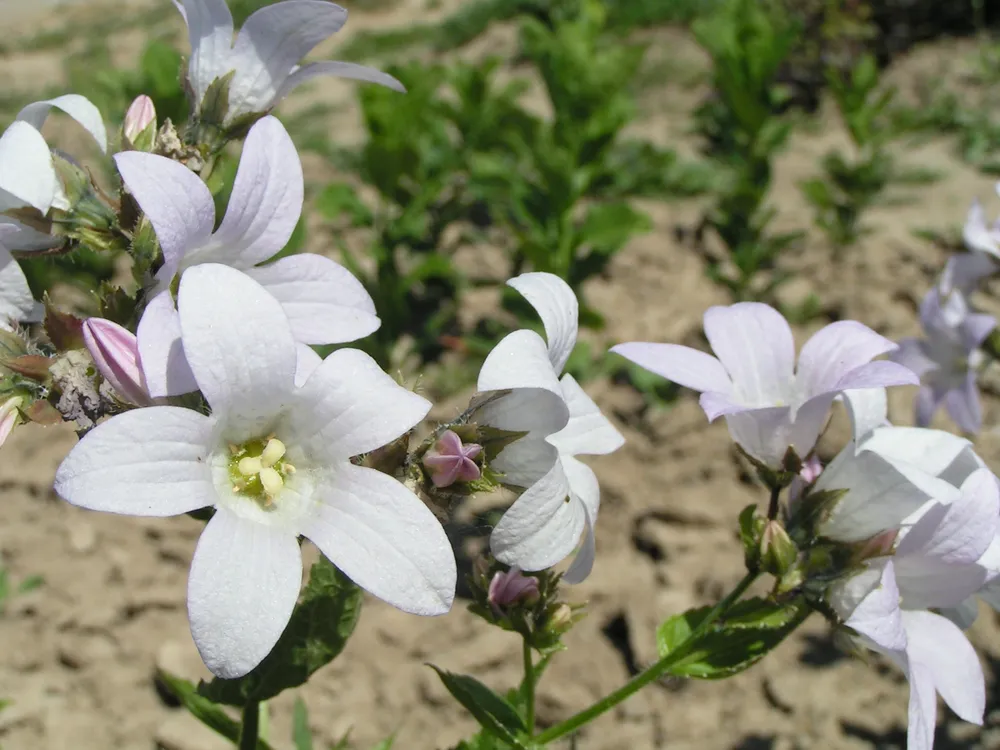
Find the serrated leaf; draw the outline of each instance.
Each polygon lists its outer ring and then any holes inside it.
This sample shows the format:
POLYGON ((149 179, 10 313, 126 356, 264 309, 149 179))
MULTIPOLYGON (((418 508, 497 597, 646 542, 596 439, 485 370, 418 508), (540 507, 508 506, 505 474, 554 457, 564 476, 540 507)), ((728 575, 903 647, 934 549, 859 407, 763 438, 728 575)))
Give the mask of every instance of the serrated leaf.
POLYGON ((456 700, 472 714, 485 729, 516 748, 523 749, 524 745, 517 739, 516 735, 528 731, 523 720, 514 707, 508 702, 474 677, 456 674, 440 669, 433 665, 429 665, 438 675, 442 682, 456 700))
POLYGON ((323 556, 311 568, 309 581, 286 629, 269 655, 253 670, 243 677, 229 680, 218 678, 198 686, 199 694, 216 702, 241 707, 249 701, 264 701, 286 690, 304 684, 311 674, 334 659, 342 651, 356 624, 360 613, 362 594, 359 588, 323 556))

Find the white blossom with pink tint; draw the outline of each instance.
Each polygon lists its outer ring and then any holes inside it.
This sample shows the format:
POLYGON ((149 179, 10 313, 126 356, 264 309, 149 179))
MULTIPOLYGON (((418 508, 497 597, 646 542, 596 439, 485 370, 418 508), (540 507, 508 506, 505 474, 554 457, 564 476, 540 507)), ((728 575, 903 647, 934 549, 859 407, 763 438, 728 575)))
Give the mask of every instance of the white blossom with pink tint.
POLYGON ((93 317, 85 321, 82 328, 84 342, 99 372, 121 397, 124 400, 139 407, 153 403, 145 386, 145 380, 140 363, 137 343, 135 335, 123 327, 109 320, 93 317))
POLYGON ((474 443, 464 444, 459 436, 451 430, 447 430, 440 437, 433 447, 424 456, 423 463, 430 471, 432 483, 439 488, 450 486, 457 481, 466 482, 475 481, 481 477, 481 471, 474 459, 482 452, 482 446, 474 443))
POLYGON ((133 143, 142 135, 144 131, 156 122, 156 115, 154 103, 148 95, 139 95, 132 103, 126 112, 123 123, 123 135, 129 142, 133 143))

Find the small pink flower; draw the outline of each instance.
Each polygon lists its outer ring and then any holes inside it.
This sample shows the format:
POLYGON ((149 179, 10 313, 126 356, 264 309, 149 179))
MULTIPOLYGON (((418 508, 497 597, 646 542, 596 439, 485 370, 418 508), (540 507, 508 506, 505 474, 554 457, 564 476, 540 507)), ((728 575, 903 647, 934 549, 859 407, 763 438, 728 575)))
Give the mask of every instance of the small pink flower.
POLYGON ((427 453, 423 460, 424 465, 430 470, 432 483, 439 488, 450 486, 457 481, 470 482, 480 478, 481 470, 473 459, 483 450, 481 445, 473 443, 463 445, 461 438, 454 432, 448 429, 440 438, 432 450, 427 453))
POLYGON ((490 583, 488 590, 488 602, 493 609, 498 612, 514 604, 524 601, 535 601, 539 596, 539 591, 537 578, 524 575, 518 567, 513 567, 506 572, 500 571, 496 573, 490 583))
POLYGON ((123 133, 128 140, 134 143, 139 137, 155 120, 156 116, 154 104, 150 97, 146 95, 141 95, 132 102, 125 115, 123 127, 123 133))
POLYGON ((139 406, 149 405, 151 400, 145 385, 145 381, 139 361, 137 344, 135 335, 121 326, 106 319, 92 317, 85 321, 82 327, 84 342, 93 359, 97 369, 113 388, 127 401, 139 406))

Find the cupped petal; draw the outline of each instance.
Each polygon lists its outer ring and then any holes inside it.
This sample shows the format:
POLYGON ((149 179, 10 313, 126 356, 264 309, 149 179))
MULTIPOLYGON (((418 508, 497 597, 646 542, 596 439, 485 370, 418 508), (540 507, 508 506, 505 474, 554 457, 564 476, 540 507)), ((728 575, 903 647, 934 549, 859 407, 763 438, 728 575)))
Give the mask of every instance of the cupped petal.
MULTIPOLYGON (((204 258, 243 268, 249 268, 272 257, 286 245, 301 215, 304 186, 301 163, 296 149, 283 125, 272 115, 258 121, 250 130, 246 138, 225 216, 204 258)), ((273 7, 280 8, 293 0, 289 0, 273 7)), ((316 4, 330 5, 325 1, 316 4)))
POLYGON ((441 525, 430 510, 411 492, 393 478, 375 470, 344 463, 336 468, 328 481, 316 489, 317 504, 313 515, 304 521, 301 533, 308 538, 339 568, 358 585, 384 601, 406 612, 421 615, 439 615, 448 611, 453 603, 457 577, 455 557, 450 543, 441 525))
POLYGON ((420 422, 431 408, 430 402, 396 383, 369 355, 355 349, 342 349, 332 353, 320 364, 297 392, 286 417, 289 436, 313 455, 316 460, 343 460, 378 448, 401 436, 420 422))
POLYGON ((188 581, 187 605, 193 639, 206 665, 213 674, 226 679, 238 678, 248 673, 268 655, 287 626, 298 597, 302 580, 302 558, 297 537, 280 527, 263 524, 242 517, 225 507, 219 507, 203 531, 194 554, 188 581))
POLYGON ((570 566, 565 572, 561 580, 565 583, 573 585, 583 582, 592 572, 596 556, 596 541, 593 521, 588 512, 584 509, 586 516, 583 540, 570 566))
POLYGON ((339 30, 347 21, 347 11, 339 6, 324 0, 287 0, 281 3, 260 8, 249 17, 239 32, 233 49, 232 66, 237 72, 230 87, 230 116, 252 112, 265 112, 273 106, 282 86, 300 60, 316 46, 339 30))
POLYGON ((250 269, 246 272, 282 304, 296 339, 307 344, 329 344, 350 342, 366 336, 378 329, 380 321, 376 313, 374 303, 362 284, 347 269, 328 258, 313 254, 297 254, 265 266, 250 269))
POLYGON ((945 393, 944 400, 945 407, 950 417, 964 432, 972 434, 978 433, 982 425, 982 412, 975 372, 969 371, 959 386, 950 389, 945 393))
POLYGON ((128 411, 98 425, 77 444, 59 466, 55 480, 55 491, 66 500, 80 507, 119 514, 156 517, 177 515, 215 504, 217 497, 208 463, 217 421, 191 410, 166 405, 128 411))
POLYGON ((319 61, 305 65, 294 70, 279 88, 274 102, 279 101, 289 94, 292 90, 315 77, 328 75, 348 79, 378 84, 405 94, 406 90, 402 83, 392 76, 374 68, 349 62, 333 61, 319 61))
POLYGON ((889 354, 890 360, 907 368, 920 378, 927 373, 939 368, 940 364, 930 357, 927 352, 926 342, 916 338, 904 338, 898 342, 898 348, 889 354))
POLYGON ((562 463, 564 472, 568 482, 573 500, 583 504, 585 515, 585 524, 583 541, 572 563, 563 576, 563 581, 570 584, 580 583, 588 577, 593 568, 596 552, 595 527, 600 505, 600 488, 598 480, 592 469, 580 461, 570 457, 562 457, 562 463))
POLYGON ((631 342, 613 346, 610 351, 620 355, 643 368, 685 387, 701 392, 712 392, 729 395, 733 390, 733 385, 728 373, 719 360, 708 354, 689 347, 672 344, 637 342, 631 342))
POLYGON ((53 99, 34 102, 21 109, 15 119, 21 121, 25 121, 40 131, 49 113, 53 107, 63 111, 79 123, 96 141, 102 152, 106 153, 108 146, 107 134, 102 115, 96 106, 84 96, 75 94, 67 94, 53 99))
POLYGON ((292 398, 297 357, 296 346, 291 329, 279 303, 258 284, 240 271, 219 264, 204 264, 190 268, 182 275, 178 295, 178 309, 185 355, 201 391, 214 412, 223 413, 226 427, 244 439, 262 434, 292 398))
POLYGON ((896 582, 892 561, 887 561, 882 570, 877 586, 863 598, 844 623, 853 629, 867 641, 881 649, 892 650, 901 650, 905 648, 907 641, 900 608, 900 594, 896 582))
POLYGON ((528 433, 507 446, 494 458, 490 465, 492 469, 502 474, 502 483, 519 487, 529 487, 550 471, 558 456, 558 450, 546 439, 551 435, 560 431, 567 425, 568 409, 562 397, 540 388, 515 389, 496 398, 489 398, 476 412, 473 421, 478 424, 513 432, 523 432, 528 433))
POLYGON ((532 306, 537 312, 542 321, 546 335, 549 358, 553 369, 557 376, 561 373, 576 343, 578 332, 578 301, 570 286, 559 277, 549 273, 539 272, 524 273, 509 280, 507 284, 517 290, 532 306))
POLYGON ((15 120, 0 137, 0 211, 30 206, 43 213, 47 213, 60 190, 49 147, 39 131, 27 123, 15 120))
MULTIPOLYGON (((732 438, 750 455, 769 466, 779 468, 788 449, 793 444, 791 415, 789 407, 772 407, 727 414, 725 418, 732 438)), ((809 449, 799 455, 804 458, 809 449)))
POLYGON ((595 455, 612 453, 624 444, 624 438, 605 416, 601 412, 599 408, 571 375, 565 374, 560 382, 569 412, 569 421, 563 429, 547 438, 559 450, 560 454, 569 456, 580 454, 595 455))
POLYGON ((233 67, 231 58, 234 30, 232 17, 225 0, 180 0, 182 6, 175 0, 181 11, 188 29, 191 51, 187 67, 187 77, 195 96, 195 110, 200 109, 206 91, 214 80, 227 74, 233 67))
POLYGON ((163 252, 165 267, 174 270, 185 255, 207 242, 212 234, 215 218, 214 204, 210 191, 200 177, 178 162, 157 155, 136 151, 127 151, 114 155, 115 162, 125 185, 151 223, 163 252))
MULTIPOLYGON (((527 388, 540 388, 552 393, 562 400, 562 389, 558 380, 558 376, 549 359, 547 345, 537 333, 527 330, 517 330, 505 336, 488 355, 480 371, 477 384, 477 391, 482 392, 527 388)), ((565 420, 568 420, 568 408, 565 413, 565 420)))
POLYGON ((806 398, 826 392, 855 388, 874 387, 895 383, 868 382, 862 383, 849 382, 848 374, 870 363, 873 358, 896 349, 896 344, 856 321, 837 321, 826 326, 811 337, 800 351, 796 378, 799 386, 806 398))
POLYGON ((714 352, 734 382, 736 398, 750 406, 765 407, 788 403, 792 400, 794 384, 795 347, 790 327, 782 315, 767 304, 744 302, 725 307, 717 306, 709 308, 704 315, 705 332, 714 352))
POLYGON ((860 450, 861 444, 875 429, 884 426, 888 423, 887 408, 887 395, 884 388, 872 388, 870 389, 852 389, 844 391, 842 396, 852 427, 852 436, 856 450, 860 450))
POLYGON ((490 536, 491 551, 497 559, 509 565, 515 565, 528 572, 548 568, 566 558, 576 548, 586 524, 586 511, 584 505, 573 497, 561 462, 557 461, 545 475, 522 494, 505 513, 490 536))
POLYGON ((198 390, 198 384, 189 365, 182 345, 180 319, 169 291, 163 291, 149 302, 138 325, 136 334, 141 368, 149 395, 154 398, 180 395, 198 390))

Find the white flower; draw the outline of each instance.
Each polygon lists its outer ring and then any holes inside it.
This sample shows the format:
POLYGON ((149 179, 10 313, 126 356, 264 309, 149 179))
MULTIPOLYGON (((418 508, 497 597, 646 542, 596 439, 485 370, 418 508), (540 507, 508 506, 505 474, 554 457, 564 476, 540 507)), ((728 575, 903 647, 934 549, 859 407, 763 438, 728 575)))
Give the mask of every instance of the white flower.
POLYGON ((302 385, 296 386, 297 345, 278 301, 249 276, 221 265, 207 264, 191 269, 180 281, 178 300, 183 345, 193 374, 212 414, 170 406, 139 408, 111 418, 87 434, 58 468, 55 486, 60 495, 77 506, 109 512, 145 516, 171 516, 206 507, 216 508, 194 553, 188 588, 188 610, 194 640, 207 666, 217 675, 231 679, 251 671, 270 651, 287 624, 301 587, 302 567, 298 537, 305 536, 358 585, 402 610, 423 615, 444 614, 452 605, 456 579, 455 559, 445 533, 429 509, 398 481, 377 471, 353 465, 350 457, 376 449, 408 431, 423 418, 431 404, 399 386, 366 353, 341 349, 317 365, 302 385))
POLYGON ((173 0, 186 21, 192 49, 187 69, 187 81, 194 98, 194 111, 200 114, 209 87, 217 80, 233 75, 228 87, 228 110, 221 125, 228 126, 246 115, 267 113, 296 86, 318 75, 330 75, 376 83, 401 91, 403 87, 395 78, 374 69, 348 62, 322 61, 299 67, 299 61, 317 45, 335 33, 347 22, 347 10, 324 0, 287 0, 260 8, 247 19, 234 41, 233 19, 224 0, 173 0))
POLYGON ((536 310, 542 319, 547 341, 531 330, 517 330, 501 340, 484 362, 478 381, 479 393, 512 391, 496 400, 487 402, 474 419, 479 423, 513 431, 525 431, 529 434, 503 449, 491 467, 504 474, 503 483, 526 488, 502 518, 491 535, 491 549, 497 560, 530 571, 545 569, 568 557, 585 533, 583 546, 564 578, 569 584, 584 580, 592 569, 595 549, 594 530, 600 502, 599 484, 592 470, 574 456, 612 453, 625 441, 570 374, 559 377, 575 345, 578 328, 578 302, 568 284, 549 273, 526 273, 508 281, 536 310))
POLYGON ((5 245, 7 240, 18 233, 17 228, 9 224, 0 223, 0 328, 12 331, 12 324, 19 322, 34 322, 41 320, 43 309, 34 299, 23 271, 5 245))
POLYGON ((182 165, 160 156, 134 151, 118 153, 115 160, 124 182, 150 221, 162 248, 164 263, 157 273, 157 294, 150 300, 137 329, 138 344, 148 391, 153 398, 192 392, 197 386, 180 345, 180 327, 169 285, 175 276, 198 264, 218 263, 237 268, 263 285, 281 304, 298 341, 307 344, 347 343, 372 333, 380 324, 372 301, 361 283, 334 260, 315 254, 298 254, 261 266, 284 247, 301 215, 303 199, 303 175, 297 152, 287 132, 275 117, 265 117, 255 124, 247 136, 226 214, 215 232, 215 207, 210 191, 201 179, 182 165))

